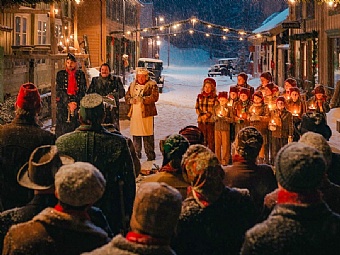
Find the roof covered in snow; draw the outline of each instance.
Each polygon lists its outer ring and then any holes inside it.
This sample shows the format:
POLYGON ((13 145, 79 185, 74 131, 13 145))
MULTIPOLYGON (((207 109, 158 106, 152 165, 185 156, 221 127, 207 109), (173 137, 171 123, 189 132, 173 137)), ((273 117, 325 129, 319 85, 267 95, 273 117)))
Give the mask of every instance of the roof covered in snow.
POLYGON ((276 27, 280 24, 286 20, 289 14, 289 10, 288 8, 283 11, 278 13, 275 13, 265 20, 260 27, 254 30, 253 33, 259 33, 268 32, 272 29, 276 27))

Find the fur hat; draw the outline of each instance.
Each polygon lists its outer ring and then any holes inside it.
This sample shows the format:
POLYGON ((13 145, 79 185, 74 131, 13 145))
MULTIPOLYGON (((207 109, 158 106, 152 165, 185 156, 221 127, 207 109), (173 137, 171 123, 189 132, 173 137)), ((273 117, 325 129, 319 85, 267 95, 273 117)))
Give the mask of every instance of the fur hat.
POLYGON ((256 96, 262 99, 263 101, 264 98, 263 93, 259 90, 260 91, 255 91, 253 95, 253 99, 254 97, 255 96, 256 96))
POLYGON ((228 92, 224 91, 220 92, 219 91, 218 98, 223 98, 221 97, 228 99, 228 92))
POLYGON ((230 90, 229 93, 233 92, 238 93, 239 90, 238 89, 236 86, 230 86, 230 90))
POLYGON ((80 109, 79 113, 81 118, 84 122, 88 120, 92 122, 96 122, 99 118, 103 117, 104 113, 103 97, 100 95, 96 93, 93 93, 86 95, 81 99, 80 104, 80 109))
POLYGON ((92 205, 101 198, 104 192, 105 188, 106 182, 102 174, 96 167, 89 163, 85 162, 75 162, 77 163, 62 166, 58 171, 55 176, 55 186, 57 198, 62 202, 68 205, 78 207, 88 205, 92 205))
POLYGON ((289 89, 289 94, 293 93, 291 92, 297 92, 300 96, 300 89, 297 87, 293 87, 289 89))
POLYGON ((237 133, 236 142, 235 144, 237 153, 245 159, 248 160, 255 160, 258 155, 262 146, 263 142, 263 137, 259 131, 254 127, 250 126, 249 126, 242 129, 237 133))
POLYGON ((16 102, 16 106, 20 108, 28 111, 31 110, 40 109, 41 105, 41 100, 40 95, 36 86, 32 83, 26 83, 22 85, 21 86, 19 90, 16 102))
POLYGON ((28 162, 23 165, 19 171, 17 175, 17 179, 18 183, 22 186, 30 189, 41 190, 45 190, 51 188, 54 184, 54 177, 56 173, 61 166, 65 164, 71 164, 75 162, 71 157, 67 156, 62 156, 58 154, 57 146, 53 145, 45 145, 36 148, 31 154, 28 162))
POLYGON ((137 68, 136 69, 136 78, 138 74, 139 75, 144 75, 147 81, 148 79, 149 81, 149 70, 148 72, 147 68, 139 67, 137 68))
POLYGON ((242 72, 238 74, 238 78, 239 76, 242 77, 245 81, 246 83, 248 79, 248 75, 246 73, 242 72))
POLYGON ((183 154, 185 153, 189 146, 189 142, 183 135, 179 134, 173 134, 166 139, 164 144, 163 147, 164 155, 166 155, 167 156, 169 160, 171 160, 175 158, 179 158, 181 159, 183 154))
POLYGON ((204 142, 204 137, 203 132, 196 126, 190 125, 185 127, 179 131, 179 134, 183 135, 189 142, 190 145, 199 144, 203 144, 204 142))
POLYGON ((133 207, 133 210, 130 222, 131 230, 139 233, 149 235, 155 238, 159 238, 169 242, 174 233, 179 217, 181 211, 182 197, 179 191, 165 183, 161 182, 146 182, 140 184, 139 188, 137 191, 133 207))
POLYGON ((205 83, 209 83, 212 84, 215 88, 216 86, 216 81, 212 78, 207 78, 205 79, 204 80, 203 85, 207 84, 205 83))
POLYGON ((315 87, 314 92, 314 94, 325 94, 325 90, 323 86, 322 85, 318 85, 320 86, 315 87))
POLYGON ((316 149, 321 152, 325 159, 327 167, 329 167, 331 165, 332 159, 332 150, 326 139, 320 134, 308 131, 308 132, 305 133, 300 137, 299 142, 303 143, 307 145, 316 149))
POLYGON ((75 55, 71 54, 73 53, 68 53, 67 56, 67 60, 70 60, 74 62, 77 62, 75 55))
POLYGON ((321 153, 317 150, 303 143, 293 142, 288 144, 281 148, 276 157, 275 164, 276 174, 276 178, 279 184, 285 189, 289 191, 298 193, 314 191, 318 188, 325 173, 326 164, 324 158, 321 153))
POLYGON ((249 99, 250 94, 250 90, 247 88, 241 88, 239 94, 241 95, 242 94, 246 94, 248 97, 249 99))
POLYGON ((283 96, 279 96, 276 100, 276 104, 278 101, 283 101, 281 102, 286 103, 286 101, 284 97, 283 96))

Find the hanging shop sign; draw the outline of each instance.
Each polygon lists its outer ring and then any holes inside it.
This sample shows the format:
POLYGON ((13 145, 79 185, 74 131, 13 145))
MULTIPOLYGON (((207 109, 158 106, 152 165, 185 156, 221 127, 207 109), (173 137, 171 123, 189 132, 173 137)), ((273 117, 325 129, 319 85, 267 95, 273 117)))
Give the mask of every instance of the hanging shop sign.
POLYGON ((282 24, 282 28, 286 29, 293 28, 301 28, 301 23, 299 22, 283 22, 282 24))

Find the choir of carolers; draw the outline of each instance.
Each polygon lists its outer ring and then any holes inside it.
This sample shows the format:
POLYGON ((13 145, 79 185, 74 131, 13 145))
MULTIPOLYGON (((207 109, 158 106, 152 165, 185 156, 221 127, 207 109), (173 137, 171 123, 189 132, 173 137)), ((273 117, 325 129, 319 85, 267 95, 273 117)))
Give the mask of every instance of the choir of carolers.
MULTIPOLYGON (((231 86, 229 92, 223 91, 217 93, 215 80, 211 78, 206 78, 203 83, 202 92, 197 96, 196 105, 196 112, 198 116, 198 125, 205 135, 205 144, 213 151, 217 154, 221 164, 226 165, 230 162, 230 148, 234 138, 238 131, 247 126, 254 126, 261 132, 264 137, 264 143, 258 158, 258 163, 268 163, 272 164, 279 149, 286 144, 299 139, 303 132, 301 129, 301 123, 304 118, 319 118, 327 127, 326 120, 326 114, 330 109, 329 104, 326 99, 326 94, 323 86, 316 86, 314 90, 314 96, 307 100, 304 92, 297 87, 297 83, 295 79, 291 78, 286 79, 284 83, 284 91, 280 92, 279 87, 273 83, 272 76, 269 72, 261 73, 260 79, 261 83, 256 89, 247 83, 248 74, 242 73, 238 74, 236 86, 231 86)), ((330 139, 326 133, 325 138, 330 139)))

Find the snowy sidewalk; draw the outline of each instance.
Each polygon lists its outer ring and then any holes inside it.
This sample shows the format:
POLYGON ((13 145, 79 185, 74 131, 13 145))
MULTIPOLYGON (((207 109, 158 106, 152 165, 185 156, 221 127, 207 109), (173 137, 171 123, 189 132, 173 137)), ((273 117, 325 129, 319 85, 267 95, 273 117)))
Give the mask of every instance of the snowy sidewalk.
POLYGON ((332 110, 328 113, 327 114, 327 122, 330 127, 332 131, 332 135, 329 141, 329 143, 332 148, 333 152, 335 152, 340 153, 340 134, 336 129, 336 121, 339 120, 340 120, 340 108, 336 108, 334 109, 330 109, 332 110))

